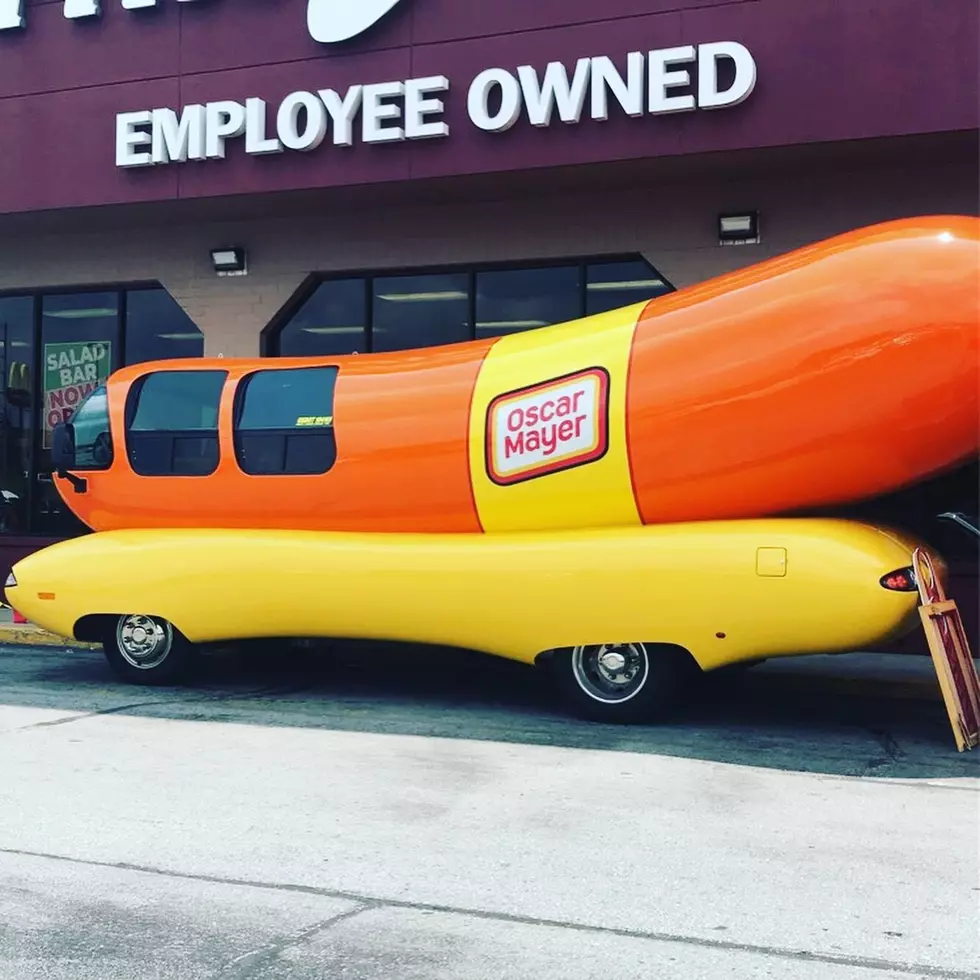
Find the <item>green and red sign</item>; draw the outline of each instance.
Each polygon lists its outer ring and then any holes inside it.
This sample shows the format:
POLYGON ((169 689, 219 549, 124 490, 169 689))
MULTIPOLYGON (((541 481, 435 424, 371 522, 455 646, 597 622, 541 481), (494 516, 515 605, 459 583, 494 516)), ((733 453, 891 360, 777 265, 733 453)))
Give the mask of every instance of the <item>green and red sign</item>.
POLYGON ((55 343, 44 344, 44 372, 43 403, 44 417, 43 446, 50 449, 52 429, 59 423, 69 421, 79 404, 93 389, 106 380, 111 372, 111 343, 106 341, 55 343))

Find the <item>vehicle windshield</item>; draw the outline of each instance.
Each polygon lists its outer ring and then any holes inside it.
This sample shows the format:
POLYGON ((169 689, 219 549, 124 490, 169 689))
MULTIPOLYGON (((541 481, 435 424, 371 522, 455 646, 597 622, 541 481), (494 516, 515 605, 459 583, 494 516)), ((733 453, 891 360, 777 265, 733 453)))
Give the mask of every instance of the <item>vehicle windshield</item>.
POLYGON ((100 385, 92 390, 83 400, 69 419, 74 428, 75 440, 75 466, 80 469, 97 469, 108 468, 112 461, 112 447, 106 385, 100 385))

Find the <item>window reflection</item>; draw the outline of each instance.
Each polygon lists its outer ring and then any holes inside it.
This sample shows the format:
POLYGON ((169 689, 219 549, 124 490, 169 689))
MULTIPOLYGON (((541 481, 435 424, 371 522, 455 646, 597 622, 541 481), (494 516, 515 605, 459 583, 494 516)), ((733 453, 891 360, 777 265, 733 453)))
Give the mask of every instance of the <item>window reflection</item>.
POLYGON ((0 299, 0 356, 3 362, 0 377, 3 393, 0 409, 2 420, 0 427, 0 532, 23 533, 28 532, 31 485, 32 437, 35 419, 32 395, 34 388, 34 347, 33 343, 34 301, 31 296, 0 299))
POLYGON ((465 273, 454 274, 387 277, 374 279, 372 339, 374 351, 389 351, 441 345, 471 340, 469 275, 465 273))
POLYGON ((134 471, 143 476, 207 476, 217 468, 219 458, 218 437, 218 419, 220 398, 228 373, 223 371, 156 371, 137 381, 131 389, 126 406, 127 425, 125 435, 127 457, 134 471))
POLYGON ((51 433, 57 423, 70 420, 81 426, 81 458, 85 466, 104 465, 110 451, 106 431, 97 431, 106 406, 91 394, 122 364, 203 355, 203 334, 167 291, 158 285, 128 289, 103 289, 0 297, 0 354, 2 358, 0 414, 0 532, 62 537, 86 531, 65 505, 52 480, 50 462, 51 433), (87 396, 90 418, 77 418, 87 396))
POLYGON ((53 427, 60 422, 69 421, 83 399, 120 366, 119 292, 83 292, 43 296, 41 307, 41 440, 37 462, 38 476, 33 497, 32 529, 43 534, 68 535, 80 533, 86 529, 66 506, 51 479, 50 445, 53 427))
POLYGON ((641 259, 621 262, 612 262, 592 264, 587 267, 586 300, 586 314, 591 315, 649 300, 673 289, 646 261, 641 259))
POLYGON ((107 393, 106 387, 102 384, 89 394, 71 419, 75 437, 75 466, 80 469, 106 469, 111 465, 113 454, 107 393))
POLYGON ((141 363, 156 360, 204 356, 204 335, 183 309, 163 287, 126 291, 125 343, 125 359, 127 364, 141 363))
POLYGON ((338 355, 367 352, 367 288, 364 278, 324 281, 284 327, 279 336, 279 355, 284 356, 338 355))
POLYGON ((476 334, 478 338, 509 334, 575 319, 581 315, 581 274, 578 266, 503 270, 478 273, 476 277, 476 334))
POLYGON ((224 371, 194 371, 156 372, 149 374, 138 384, 133 415, 129 428, 131 432, 217 430, 220 399, 227 375, 224 371))

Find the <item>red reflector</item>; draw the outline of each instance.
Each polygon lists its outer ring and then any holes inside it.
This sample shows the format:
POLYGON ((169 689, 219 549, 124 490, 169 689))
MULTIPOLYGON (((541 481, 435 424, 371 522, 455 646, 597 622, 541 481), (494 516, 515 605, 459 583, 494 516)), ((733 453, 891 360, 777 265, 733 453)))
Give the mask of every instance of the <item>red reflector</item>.
POLYGON ((910 567, 897 570, 887 574, 880 579, 880 583, 884 588, 892 591, 907 592, 915 591, 917 587, 915 581, 913 569, 910 567))

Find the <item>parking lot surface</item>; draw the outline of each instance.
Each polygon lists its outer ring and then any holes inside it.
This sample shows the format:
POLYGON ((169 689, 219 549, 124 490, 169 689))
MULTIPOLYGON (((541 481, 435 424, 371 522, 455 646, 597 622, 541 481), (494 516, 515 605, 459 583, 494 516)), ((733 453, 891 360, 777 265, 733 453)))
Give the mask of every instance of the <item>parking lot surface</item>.
POLYGON ((619 729, 566 718, 534 671, 472 655, 368 646, 304 651, 268 645, 213 656, 189 685, 162 691, 115 684, 97 652, 0 647, 0 979, 140 980, 144 978, 288 978, 292 980, 509 980, 513 978, 808 978, 980 977, 975 918, 980 887, 976 757, 955 753, 942 704, 802 686, 778 675, 720 676, 668 723, 619 729))

